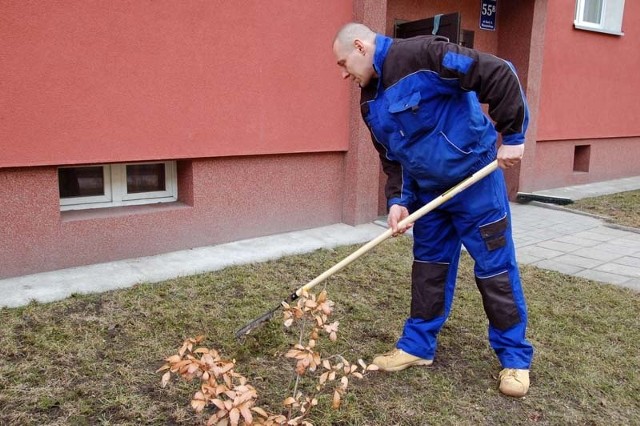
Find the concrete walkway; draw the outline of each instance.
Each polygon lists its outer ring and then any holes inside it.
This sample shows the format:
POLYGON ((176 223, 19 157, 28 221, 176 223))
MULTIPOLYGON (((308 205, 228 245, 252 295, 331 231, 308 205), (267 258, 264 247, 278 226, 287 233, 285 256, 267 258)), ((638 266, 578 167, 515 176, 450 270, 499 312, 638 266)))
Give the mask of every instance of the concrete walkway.
MULTIPOLYGON (((161 255, 79 267, 0 280, 0 307, 19 307, 32 301, 48 302, 65 298, 75 293, 91 293, 128 287, 141 282, 157 282, 173 278, 221 269, 232 265, 270 260, 284 256, 344 245, 365 243, 384 232, 384 227, 373 223, 353 227, 341 224, 212 246, 180 251, 161 255)), ((528 204, 512 204, 514 238, 520 262, 581 277, 631 288, 640 291, 640 230, 616 228, 597 218, 533 202, 528 204)), ((565 197, 576 199, 616 192, 640 189, 640 176, 621 180, 542 191, 538 194, 565 197)))

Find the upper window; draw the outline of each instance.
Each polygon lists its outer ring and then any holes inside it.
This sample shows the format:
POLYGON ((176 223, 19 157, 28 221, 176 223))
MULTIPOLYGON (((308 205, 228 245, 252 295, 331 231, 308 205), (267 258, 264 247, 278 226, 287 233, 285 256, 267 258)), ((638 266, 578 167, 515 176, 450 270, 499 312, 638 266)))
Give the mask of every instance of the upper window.
POLYGON ((622 21, 624 9, 624 0, 576 0, 576 10, 574 23, 574 27, 579 29, 600 32, 617 35, 623 35, 622 28, 622 21))
POLYGON ((145 204, 161 202, 171 202, 177 200, 177 187, 176 164, 173 160, 168 162, 160 162, 96 165, 63 167, 58 168, 58 176, 60 203, 60 210, 70 210, 145 204))

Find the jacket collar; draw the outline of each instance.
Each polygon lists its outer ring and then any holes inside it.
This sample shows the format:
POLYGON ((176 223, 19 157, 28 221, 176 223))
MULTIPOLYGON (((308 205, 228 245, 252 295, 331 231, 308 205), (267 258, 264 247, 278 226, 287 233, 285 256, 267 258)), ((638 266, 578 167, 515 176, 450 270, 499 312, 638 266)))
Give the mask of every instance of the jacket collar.
POLYGON ((380 34, 376 34, 375 41, 375 50, 373 63, 373 67, 378 77, 378 88, 379 90, 382 80, 382 74, 383 64, 386 58, 389 49, 393 41, 391 38, 385 36, 380 34))

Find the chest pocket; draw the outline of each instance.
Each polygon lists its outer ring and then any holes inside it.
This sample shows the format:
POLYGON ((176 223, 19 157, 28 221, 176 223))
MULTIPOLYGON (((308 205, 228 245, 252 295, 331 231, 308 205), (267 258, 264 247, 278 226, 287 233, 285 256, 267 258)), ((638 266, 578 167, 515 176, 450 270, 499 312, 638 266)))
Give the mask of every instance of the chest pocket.
POLYGON ((400 99, 390 104, 388 108, 388 111, 398 125, 404 137, 412 139, 430 131, 435 127, 435 119, 433 114, 429 112, 425 102, 423 100, 420 92, 416 91, 407 96, 400 99))

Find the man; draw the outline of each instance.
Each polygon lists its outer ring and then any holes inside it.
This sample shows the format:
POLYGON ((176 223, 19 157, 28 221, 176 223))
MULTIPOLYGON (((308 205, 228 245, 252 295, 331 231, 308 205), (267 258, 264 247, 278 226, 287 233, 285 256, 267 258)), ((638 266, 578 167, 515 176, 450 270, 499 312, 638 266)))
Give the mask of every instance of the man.
POLYGON ((362 24, 349 23, 337 33, 332 47, 343 78, 355 81, 361 88, 361 111, 388 178, 385 190, 389 206, 388 223, 396 236, 405 232, 397 223, 454 185, 497 158, 500 168, 420 219, 413 226, 414 245, 413 252, 411 312, 395 349, 389 353, 375 357, 373 361, 382 371, 397 371, 412 366, 433 364, 438 334, 450 312, 462 243, 475 261, 474 271, 489 324, 489 340, 503 368, 499 375, 499 389, 504 394, 520 398, 527 394, 529 386, 529 370, 533 354, 533 347, 526 339, 527 310, 516 261, 510 222, 510 211, 502 170, 520 163, 524 150, 524 137, 528 120, 527 105, 514 69, 509 63, 494 56, 458 46, 439 36, 424 36, 407 39, 392 39, 374 32, 362 24), (487 103, 495 126, 483 113, 480 103, 487 103), (496 150, 497 132, 502 133, 502 145, 496 150))

